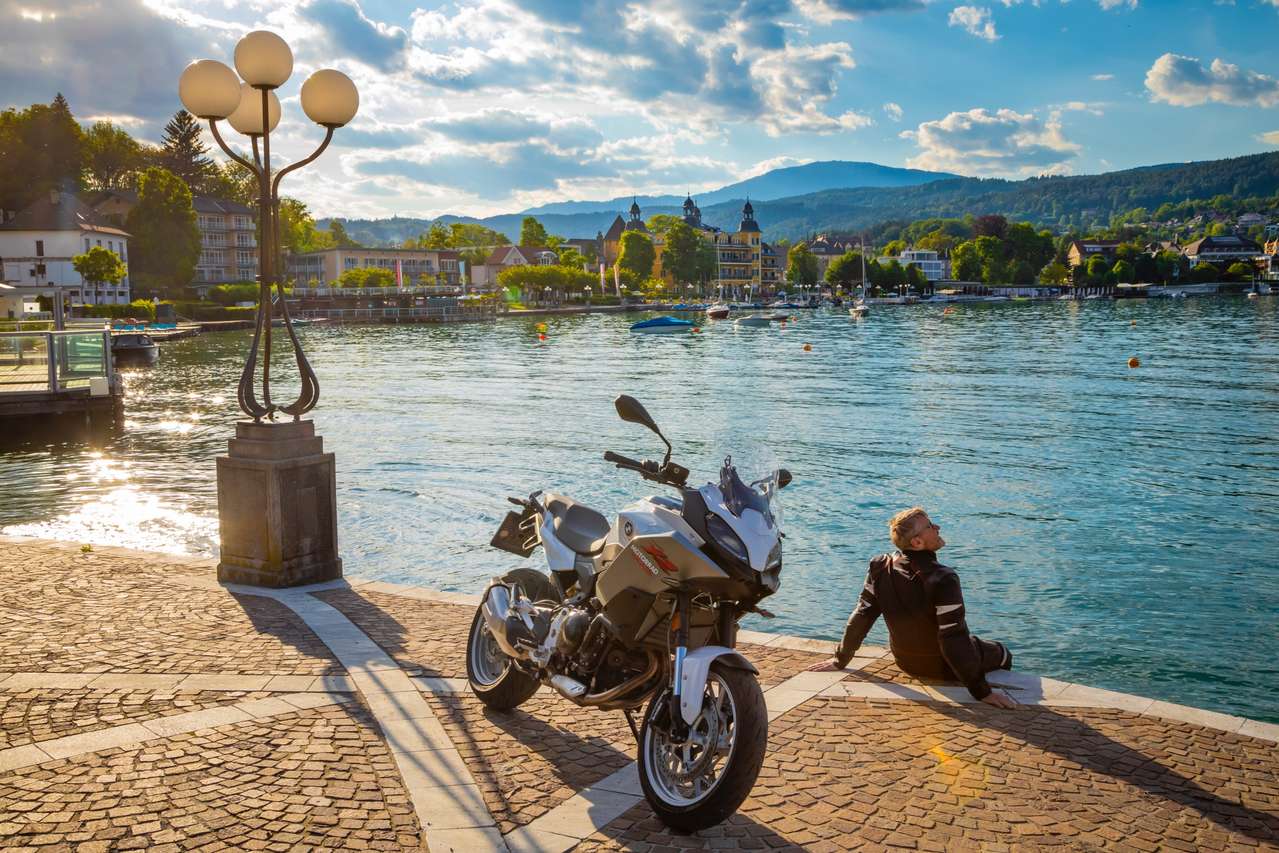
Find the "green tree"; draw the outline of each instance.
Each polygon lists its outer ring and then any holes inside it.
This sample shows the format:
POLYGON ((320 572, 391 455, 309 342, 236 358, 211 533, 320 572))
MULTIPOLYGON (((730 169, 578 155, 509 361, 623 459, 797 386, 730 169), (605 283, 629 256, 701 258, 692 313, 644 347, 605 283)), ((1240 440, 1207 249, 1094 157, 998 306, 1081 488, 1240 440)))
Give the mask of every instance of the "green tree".
POLYGON ((718 256, 718 250, 712 242, 699 234, 698 239, 698 246, 696 254, 695 281, 699 283, 704 284, 715 281, 719 273, 718 256))
POLYGON ((806 243, 800 242, 791 247, 787 254, 787 261, 786 280, 793 285, 812 285, 817 283, 820 269, 817 259, 809 249, 806 243))
POLYGON ((662 271, 676 283, 691 283, 699 280, 698 271, 698 257, 702 238, 690 225, 675 217, 671 217, 672 221, 666 231, 662 256, 662 271))
POLYGON ((440 250, 450 248, 450 231, 444 224, 437 221, 432 224, 427 233, 418 238, 416 242, 416 247, 425 249, 440 250))
POLYGON ((519 245, 533 247, 549 247, 550 236, 543 225, 535 217, 525 216, 521 223, 519 245))
POLYGON ((107 122, 101 121, 96 123, 83 135, 85 182, 90 189, 101 190, 119 190, 128 187, 133 175, 142 164, 142 148, 127 132, 107 122))
POLYGON ((227 161, 219 166, 215 165, 214 169, 205 186, 206 193, 216 198, 229 200, 251 207, 257 207, 259 196, 259 186, 256 176, 237 162, 227 161))
POLYGON ((1127 260, 1120 259, 1114 264, 1111 271, 1115 281, 1121 283, 1132 283, 1135 278, 1135 268, 1133 263, 1127 260))
POLYGON ((561 247, 558 253, 558 261, 559 265, 572 268, 581 269, 585 263, 585 259, 581 253, 573 245, 566 245, 561 247))
POLYGON ((338 286, 346 288, 380 288, 393 287, 395 282, 394 271, 380 267, 364 267, 344 270, 338 280, 338 286))
POLYGON ((361 244, 356 241, 347 234, 345 227, 342 221, 338 219, 331 219, 327 230, 328 240, 331 245, 336 248, 362 248, 361 244))
POLYGON ((329 248, 333 236, 331 232, 325 232, 317 228, 306 204, 292 197, 285 197, 280 199, 280 231, 282 247, 289 253, 303 253, 329 248))
POLYGON ((1230 280, 1239 281, 1251 281, 1256 272, 1256 268, 1253 265, 1237 262, 1230 265, 1225 273, 1230 280))
POLYGON ((1040 281, 1046 284, 1061 286, 1070 281, 1070 269, 1063 263, 1056 261, 1052 261, 1043 268, 1039 275, 1040 281))
POLYGON ((167 170, 184 181, 194 194, 203 194, 216 171, 215 163, 208 157, 209 151, 201 139, 201 128, 194 116, 183 109, 176 112, 172 119, 164 126, 161 142, 163 165, 167 170))
POLYGON ((956 246, 951 255, 953 278, 962 281, 980 281, 982 274, 982 262, 977 252, 975 241, 967 241, 956 246))
POLYGON ((906 282, 910 289, 917 292, 921 292, 927 288, 929 283, 927 277, 919 266, 913 263, 905 266, 906 278, 906 282))
POLYGON ((884 248, 884 254, 893 257, 899 257, 907 248, 907 244, 905 240, 897 239, 887 243, 884 248))
POLYGON ((1111 268, 1106 258, 1099 255, 1097 255, 1088 260, 1086 271, 1088 283, 1094 285, 1100 285, 1108 282, 1111 268))
POLYGON ((651 238, 645 233, 633 230, 624 232, 620 244, 620 250, 618 265, 622 270, 629 271, 641 280, 649 278, 652 274, 652 270, 655 260, 655 252, 651 238))
POLYGON ((94 246, 86 252, 72 257, 72 265, 86 283, 92 286, 94 295, 93 302, 97 303, 97 292, 101 284, 116 285, 127 275, 127 266, 115 252, 99 246, 94 246))
POLYGON ((981 280, 988 284, 1006 283, 1011 280, 1012 274, 1004 242, 999 237, 983 235, 978 237, 973 242, 981 267, 981 280))
POLYGON ((1219 281, 1221 277, 1220 272, 1217 267, 1210 263, 1205 262, 1197 265, 1191 270, 1191 277, 1194 281, 1203 283, 1219 281))
POLYGON ((43 193, 53 188, 77 188, 83 172, 83 134, 70 111, 65 98, 59 93, 52 104, 35 104, 20 112, 12 109, 0 113, 0 209, 14 210, 24 208, 43 193))
POLYGON ((150 167, 140 177, 138 202, 128 213, 126 228, 132 235, 132 271, 134 282, 147 289, 177 296, 192 278, 201 250, 201 241, 189 187, 178 177, 160 167, 150 167))
POLYGON ((825 281, 833 287, 849 290, 860 285, 862 280, 862 261, 860 252, 849 250, 839 257, 833 260, 826 270, 825 281))
POLYGON ((685 224, 681 217, 669 214, 655 214, 649 218, 646 224, 648 228, 652 233, 664 236, 676 223, 685 224))

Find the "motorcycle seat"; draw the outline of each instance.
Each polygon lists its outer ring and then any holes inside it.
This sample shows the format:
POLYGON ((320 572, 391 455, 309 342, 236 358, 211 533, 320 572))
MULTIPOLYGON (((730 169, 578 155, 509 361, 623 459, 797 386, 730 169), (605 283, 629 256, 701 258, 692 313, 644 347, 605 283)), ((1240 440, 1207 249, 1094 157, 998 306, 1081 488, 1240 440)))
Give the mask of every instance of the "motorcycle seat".
POLYGON ((603 514, 565 496, 547 493, 545 506, 552 516, 552 523, 555 535, 561 542, 579 554, 591 556, 597 554, 603 549, 604 539, 610 528, 609 522, 603 514))

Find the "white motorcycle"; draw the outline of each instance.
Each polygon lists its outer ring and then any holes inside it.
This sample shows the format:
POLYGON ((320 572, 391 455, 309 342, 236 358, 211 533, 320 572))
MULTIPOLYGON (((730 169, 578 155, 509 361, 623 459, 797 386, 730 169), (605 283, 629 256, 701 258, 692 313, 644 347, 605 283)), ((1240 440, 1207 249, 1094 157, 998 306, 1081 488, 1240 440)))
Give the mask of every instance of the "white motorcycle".
POLYGON ((471 690, 492 709, 511 709, 523 703, 545 683, 581 707, 623 711, 637 740, 639 773, 645 796, 662 822, 685 833, 715 825, 734 813, 755 784, 767 748, 767 714, 756 667, 735 649, 738 620, 748 612, 761 612, 758 602, 778 589, 783 556, 778 493, 792 478, 785 469, 773 469, 751 483, 744 482, 730 456, 724 461, 718 482, 688 489, 688 470, 670 461, 671 446, 640 402, 622 395, 614 402, 621 419, 648 427, 667 445, 663 462, 637 461, 606 451, 604 460, 679 491, 679 497, 651 496, 626 506, 611 526, 603 514, 559 494, 536 492, 527 499, 510 498, 521 510, 509 513, 491 544, 524 557, 541 544, 549 566, 549 575, 527 567, 514 570, 488 585, 469 632, 466 667, 471 690), (647 703, 639 729, 630 713, 647 703))

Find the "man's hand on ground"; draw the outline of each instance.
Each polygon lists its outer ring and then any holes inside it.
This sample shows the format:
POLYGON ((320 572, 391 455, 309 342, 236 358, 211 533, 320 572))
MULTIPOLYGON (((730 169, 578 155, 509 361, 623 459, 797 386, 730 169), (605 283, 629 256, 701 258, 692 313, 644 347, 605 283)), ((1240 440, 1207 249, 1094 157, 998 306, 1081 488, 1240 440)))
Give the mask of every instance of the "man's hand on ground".
POLYGON ((840 670, 844 669, 835 658, 832 658, 809 667, 807 671, 823 672, 840 670))
POLYGON ((987 696, 980 700, 981 702, 998 708, 1011 710, 1019 707, 1018 703, 1008 695, 1002 691, 994 688, 987 696))

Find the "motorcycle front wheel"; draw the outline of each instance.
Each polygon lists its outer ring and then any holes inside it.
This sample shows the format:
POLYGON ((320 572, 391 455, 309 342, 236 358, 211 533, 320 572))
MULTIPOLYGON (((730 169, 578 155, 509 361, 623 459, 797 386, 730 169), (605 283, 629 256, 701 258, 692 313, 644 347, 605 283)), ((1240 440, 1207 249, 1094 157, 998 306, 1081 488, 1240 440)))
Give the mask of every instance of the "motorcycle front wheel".
MULTIPOLYGON (((484 618, 481 605, 477 609, 468 634, 466 664, 468 681, 473 692, 488 707, 498 710, 507 710, 517 707, 538 691, 539 681, 514 666, 509 656, 499 647, 484 618)), ((516 569, 503 577, 503 581, 518 583, 526 596, 534 601, 548 598, 559 600, 549 578, 533 569, 516 569)))
POLYGON ((657 695, 650 702, 641 731, 638 762, 641 785, 647 800, 663 824, 681 832, 693 832, 719 824, 733 814, 753 789, 767 749, 767 714, 763 694, 753 672, 716 665, 711 668, 703 696, 702 710, 684 740, 677 740, 671 732, 669 689, 657 695))

